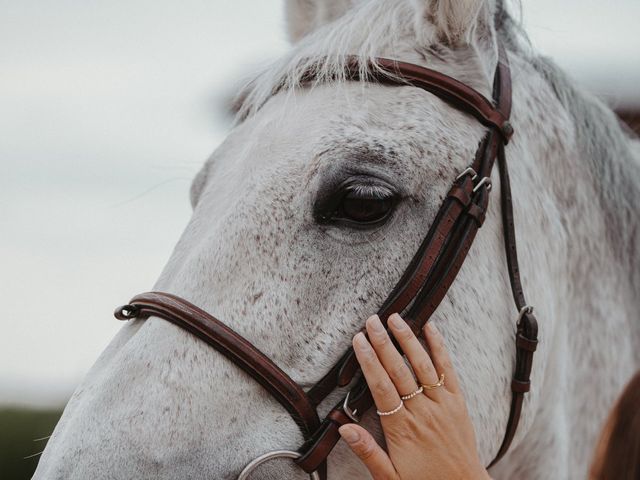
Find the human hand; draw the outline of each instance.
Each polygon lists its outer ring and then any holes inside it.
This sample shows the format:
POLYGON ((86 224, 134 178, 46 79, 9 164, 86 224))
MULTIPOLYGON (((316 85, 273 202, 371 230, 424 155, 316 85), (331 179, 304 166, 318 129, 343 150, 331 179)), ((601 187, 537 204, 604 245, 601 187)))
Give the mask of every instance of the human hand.
POLYGON ((366 324, 369 341, 362 332, 353 338, 353 347, 376 404, 387 445, 388 453, 379 446, 369 432, 357 424, 348 424, 340 427, 340 434, 354 452, 363 462, 375 480, 451 480, 490 479, 478 456, 474 431, 458 381, 441 334, 430 323, 423 329, 430 356, 408 326, 398 314, 389 317, 388 326, 410 363, 413 373, 391 341, 378 316, 369 317, 366 324))

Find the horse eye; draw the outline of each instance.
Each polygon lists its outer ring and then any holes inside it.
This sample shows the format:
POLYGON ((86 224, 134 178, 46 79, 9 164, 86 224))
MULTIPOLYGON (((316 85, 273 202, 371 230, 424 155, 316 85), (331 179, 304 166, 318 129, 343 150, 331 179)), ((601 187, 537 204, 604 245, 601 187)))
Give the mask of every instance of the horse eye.
POLYGON ((388 218, 395 206, 397 198, 396 194, 386 187, 371 186, 349 187, 335 195, 324 210, 319 219, 322 223, 329 223, 344 224, 348 226, 360 226, 365 227, 378 225, 388 218))
POLYGON ((389 196, 381 197, 360 193, 356 191, 349 191, 343 198, 337 211, 338 217, 355 222, 366 224, 379 222, 387 217, 393 208, 393 198, 389 196))

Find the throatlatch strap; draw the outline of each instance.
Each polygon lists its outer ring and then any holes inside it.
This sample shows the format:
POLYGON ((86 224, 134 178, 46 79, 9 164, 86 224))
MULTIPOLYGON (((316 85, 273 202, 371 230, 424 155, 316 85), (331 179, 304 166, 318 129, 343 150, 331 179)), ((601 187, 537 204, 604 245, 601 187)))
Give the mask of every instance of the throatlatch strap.
POLYGON ((512 197, 508 168, 504 147, 501 147, 498 153, 498 163, 501 187, 501 208, 507 265, 513 297, 519 313, 519 318, 516 327, 516 365, 511 385, 512 395, 511 408, 503 441, 496 456, 489 466, 495 465, 504 455, 508 450, 515 436, 524 401, 524 396, 530 389, 530 378, 533 361, 533 357, 538 341, 538 324, 531 307, 527 306, 522 286, 518 260, 512 197))

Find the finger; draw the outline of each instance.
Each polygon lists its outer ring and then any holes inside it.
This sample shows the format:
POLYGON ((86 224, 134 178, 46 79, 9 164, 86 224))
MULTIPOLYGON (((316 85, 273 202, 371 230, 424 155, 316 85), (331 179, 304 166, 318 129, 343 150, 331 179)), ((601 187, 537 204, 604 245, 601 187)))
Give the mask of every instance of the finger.
POLYGON ((363 333, 358 333, 353 340, 353 347, 377 408, 380 411, 384 412, 391 411, 397 408, 401 401, 400 397, 395 387, 384 368, 380 362, 373 348, 369 343, 363 333))
POLYGON ((381 448, 370 434, 362 427, 352 424, 348 424, 339 428, 339 433, 355 454, 359 457, 371 474, 374 480, 393 480, 400 479, 387 453, 381 448))
POLYGON ((445 345, 443 336, 431 323, 427 323, 424 328, 425 339, 431 355, 431 359, 438 373, 445 375, 445 388, 450 391, 455 393, 459 392, 459 385, 457 376, 445 345))
POLYGON ((367 320, 366 326, 370 342, 374 349, 379 359, 395 386, 397 391, 402 395, 408 395, 417 390, 418 386, 410 369, 392 342, 386 330, 376 314, 367 320))
POLYGON ((392 333, 398 342, 407 357, 420 384, 432 384, 437 382, 439 378, 434 365, 426 350, 414 334, 406 322, 397 313, 390 316, 388 324, 392 333))

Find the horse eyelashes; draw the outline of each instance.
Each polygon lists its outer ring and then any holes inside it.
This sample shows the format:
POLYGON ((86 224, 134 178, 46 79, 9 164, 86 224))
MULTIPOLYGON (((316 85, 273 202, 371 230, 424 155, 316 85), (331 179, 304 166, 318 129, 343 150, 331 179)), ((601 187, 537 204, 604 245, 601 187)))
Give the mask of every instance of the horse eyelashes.
POLYGON ((371 227, 380 225, 388 218, 396 205, 398 196, 392 188, 388 185, 372 183, 370 178, 368 182, 345 182, 326 196, 320 196, 318 200, 314 205, 314 216, 319 223, 341 225, 347 227, 371 227))

